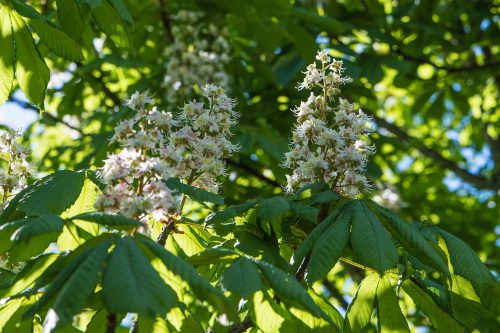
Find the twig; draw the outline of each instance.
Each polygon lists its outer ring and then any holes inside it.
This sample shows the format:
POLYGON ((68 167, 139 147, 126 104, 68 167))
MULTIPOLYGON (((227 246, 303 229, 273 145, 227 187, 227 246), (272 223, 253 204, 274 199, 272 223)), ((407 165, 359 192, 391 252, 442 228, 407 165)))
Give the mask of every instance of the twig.
POLYGON ((115 332, 117 325, 117 317, 115 313, 109 313, 106 318, 106 333, 115 333, 115 332))
POLYGON ((242 333, 249 329, 250 328, 255 326, 255 325, 248 314, 247 313, 243 320, 239 323, 235 324, 228 332, 229 333, 242 333))

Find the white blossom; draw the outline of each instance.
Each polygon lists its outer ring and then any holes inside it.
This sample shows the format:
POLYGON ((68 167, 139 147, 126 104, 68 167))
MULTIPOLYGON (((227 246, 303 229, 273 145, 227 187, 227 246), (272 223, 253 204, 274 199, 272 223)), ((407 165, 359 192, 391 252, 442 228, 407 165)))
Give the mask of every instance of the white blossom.
POLYGON ((171 105, 178 105, 180 101, 193 95, 195 86, 202 87, 210 82, 223 87, 228 87, 229 77, 225 69, 226 65, 231 61, 231 50, 228 40, 228 32, 226 28, 220 28, 211 23, 207 23, 204 13, 181 10, 176 14, 172 16, 172 29, 173 41, 167 46, 164 52, 166 63, 165 67, 166 73, 163 84, 166 90, 166 97, 171 105))
POLYGON ((218 178, 226 173, 224 160, 239 149, 230 142, 230 127, 236 124, 239 114, 234 110, 235 100, 230 99, 222 88, 208 84, 203 90, 207 103, 192 101, 185 104, 179 115, 175 117, 169 112, 160 111, 155 107, 148 107, 152 100, 147 94, 133 94, 127 102, 128 107, 134 106, 135 116, 119 123, 116 127, 112 141, 120 144, 122 150, 108 156, 100 172, 103 180, 108 185, 95 204, 99 210, 117 212, 130 217, 147 220, 151 217, 163 222, 177 209, 178 199, 163 181, 171 177, 177 177, 194 186, 217 192, 218 178))
POLYGON ((370 190, 371 186, 363 174, 369 155, 373 154, 374 147, 368 145, 364 138, 374 130, 374 125, 370 117, 360 110, 355 110, 355 105, 340 97, 341 86, 352 81, 349 77, 343 75, 342 61, 331 59, 326 52, 318 52, 316 59, 321 64, 313 63, 307 67, 304 79, 298 86, 299 90, 305 89, 312 90, 307 100, 303 102, 293 111, 297 118, 297 124, 292 134, 289 152, 285 154, 285 160, 283 166, 292 170, 291 174, 287 176, 287 185, 285 189, 288 193, 292 193, 306 184, 321 181, 328 183, 334 191, 349 197, 355 197, 361 193, 370 190))
POLYGON ((32 173, 32 167, 28 160, 31 153, 30 149, 20 144, 18 140, 20 133, 13 130, 2 130, 0 133, 0 193, 1 197, 0 211, 9 199, 16 194, 26 186, 28 180, 32 173))

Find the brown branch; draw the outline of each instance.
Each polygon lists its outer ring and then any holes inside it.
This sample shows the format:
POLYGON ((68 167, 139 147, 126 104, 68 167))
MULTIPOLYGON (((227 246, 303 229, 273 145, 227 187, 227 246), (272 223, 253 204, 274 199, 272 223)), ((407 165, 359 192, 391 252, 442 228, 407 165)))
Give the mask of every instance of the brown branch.
POLYGON ((263 175, 260 171, 256 170, 249 166, 243 163, 235 161, 230 159, 226 159, 226 163, 244 171, 249 174, 269 184, 270 185, 277 187, 281 187, 281 184, 277 181, 269 178, 263 175))
POLYGON ((117 325, 117 317, 115 313, 109 313, 106 318, 106 333, 115 333, 117 325))
POLYGON ((497 176, 491 179, 478 175, 473 174, 461 167, 455 162, 445 157, 440 153, 424 145, 420 140, 409 135, 404 129, 381 118, 371 111, 365 110, 368 114, 372 116, 378 125, 386 129, 398 137, 399 139, 412 145, 423 154, 428 157, 433 159, 437 163, 449 170, 454 172, 454 173, 465 181, 479 188, 484 189, 496 190, 500 189, 500 182, 497 176))
POLYGON ((234 325, 228 332, 229 333, 242 333, 246 331, 250 328, 254 327, 255 325, 248 314, 247 314, 241 322, 234 325))
POLYGON ((169 42, 173 42, 175 39, 172 33, 171 24, 172 23, 170 17, 167 13, 165 6, 165 0, 159 0, 160 10, 160 18, 164 29, 168 40, 169 42))

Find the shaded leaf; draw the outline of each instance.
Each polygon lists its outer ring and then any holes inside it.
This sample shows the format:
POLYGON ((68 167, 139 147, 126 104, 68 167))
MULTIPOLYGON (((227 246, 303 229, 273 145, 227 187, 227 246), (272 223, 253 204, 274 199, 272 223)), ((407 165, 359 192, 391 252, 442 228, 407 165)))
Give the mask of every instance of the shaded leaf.
POLYGON ((377 295, 378 313, 379 325, 381 333, 404 332, 410 332, 406 319, 401 311, 396 293, 388 277, 385 276, 379 280, 376 295, 377 295))
POLYGON ((129 229, 135 227, 140 227, 144 225, 140 222, 122 215, 98 212, 87 212, 89 213, 78 214, 67 219, 72 220, 81 220, 85 221, 92 222, 105 226, 112 229, 129 229))
POLYGON ((0 10, 0 50, 3 50, 0 53, 0 105, 2 105, 8 98, 13 87, 14 77, 14 39, 10 15, 8 10, 2 9, 4 10, 0 10))
POLYGON ((243 258, 239 258, 230 266, 225 270, 221 278, 221 282, 225 289, 238 294, 245 298, 246 298, 262 288, 260 276, 256 267, 250 260, 243 258))
POLYGON ((379 275, 374 273, 367 275, 361 282, 355 295, 347 310, 344 326, 344 332, 351 332, 355 333, 362 332, 363 328, 368 325, 370 320, 379 282, 379 275))
POLYGON ((199 188, 182 183, 178 178, 170 178, 163 182, 171 189, 188 196, 192 199, 204 205, 205 201, 206 202, 214 203, 218 205, 224 205, 224 199, 220 196, 214 193, 209 192, 199 188))

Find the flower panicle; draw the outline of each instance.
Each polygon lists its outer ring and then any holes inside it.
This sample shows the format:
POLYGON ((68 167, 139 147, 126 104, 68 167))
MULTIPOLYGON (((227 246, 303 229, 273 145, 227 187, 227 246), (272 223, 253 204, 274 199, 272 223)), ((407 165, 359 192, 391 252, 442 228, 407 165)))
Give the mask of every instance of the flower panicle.
POLYGON ((319 51, 316 57, 317 62, 308 65, 302 82, 297 86, 298 90, 311 90, 307 100, 303 101, 292 111, 297 118, 297 122, 292 132, 289 152, 285 154, 285 159, 282 165, 292 170, 291 174, 287 175, 287 184, 284 191, 290 193, 307 184, 320 181, 328 183, 332 189, 340 194, 352 197, 371 190, 371 185, 363 174, 370 155, 374 152, 375 148, 367 144, 366 137, 374 131, 375 127, 372 118, 368 116, 360 109, 356 110, 355 105, 347 100, 341 97, 341 87, 352 81, 350 77, 343 75, 345 69, 341 60, 332 59, 325 51, 319 51))
POLYGON ((228 97, 224 88, 210 84, 203 87, 203 92, 206 102, 190 101, 180 108, 177 116, 152 106, 153 100, 147 93, 134 93, 125 103, 136 112, 131 118, 121 121, 116 127, 111 141, 118 144, 121 149, 118 153, 108 155, 101 170, 101 177, 108 185, 105 191, 97 200, 96 207, 100 210, 118 212, 130 217, 147 220, 152 217, 156 220, 165 221, 177 208, 179 200, 162 181, 172 177, 179 178, 190 184, 207 190, 216 191, 219 185, 218 178, 226 174, 225 160, 240 148, 230 142, 231 128, 238 122, 239 114, 234 109, 237 101, 228 97))

